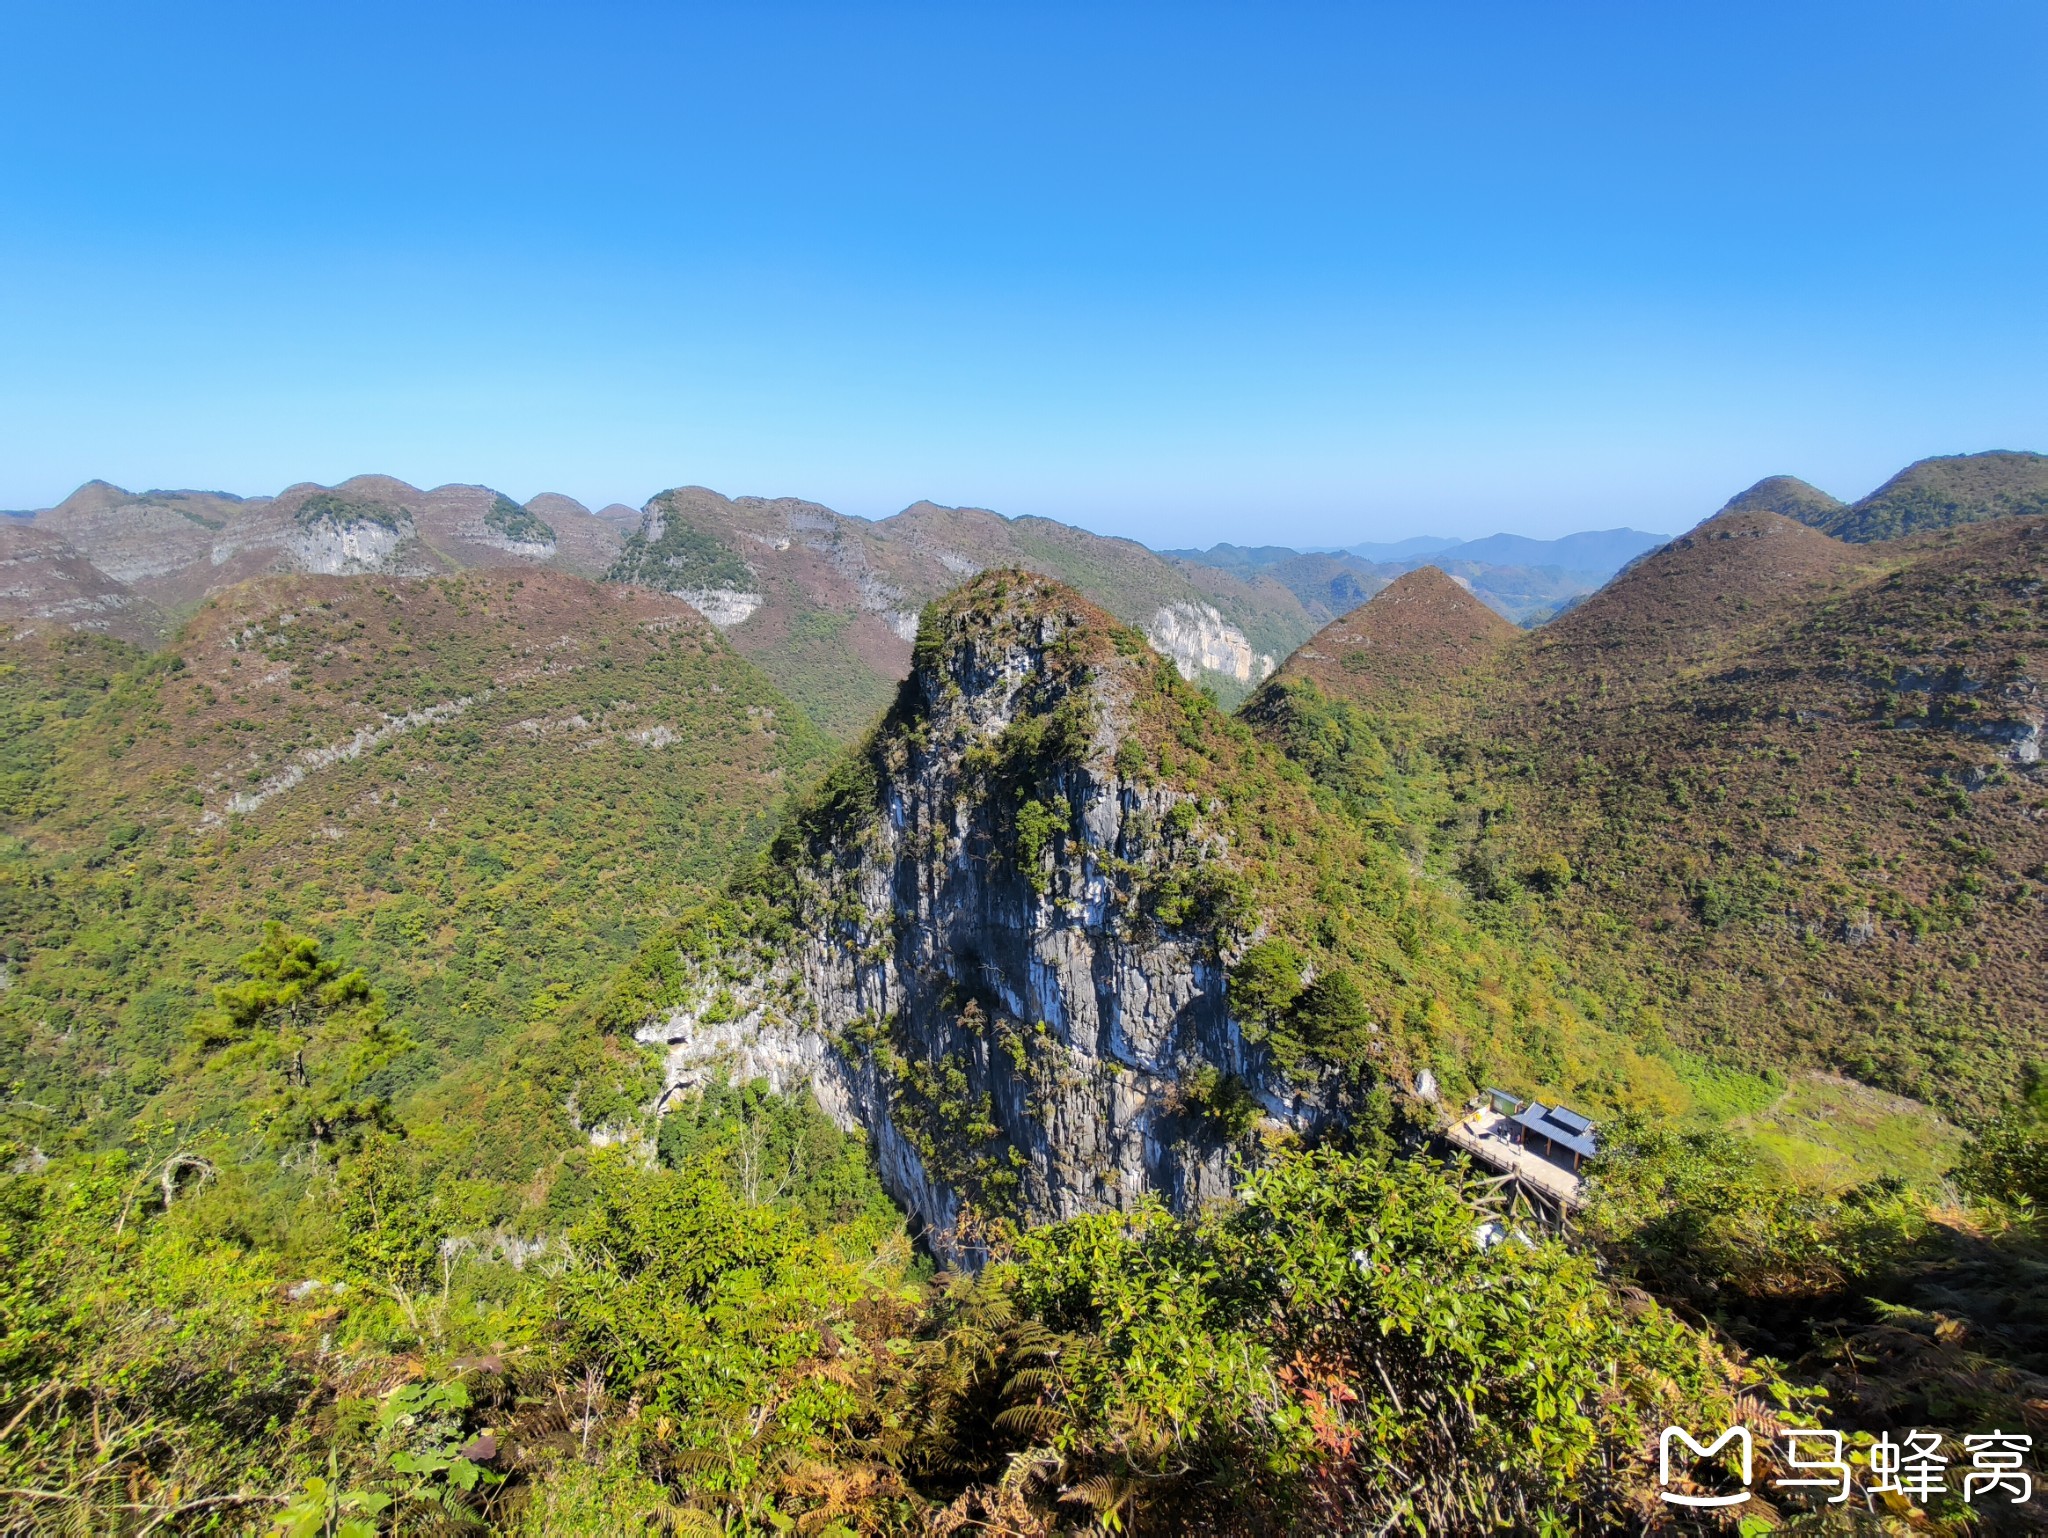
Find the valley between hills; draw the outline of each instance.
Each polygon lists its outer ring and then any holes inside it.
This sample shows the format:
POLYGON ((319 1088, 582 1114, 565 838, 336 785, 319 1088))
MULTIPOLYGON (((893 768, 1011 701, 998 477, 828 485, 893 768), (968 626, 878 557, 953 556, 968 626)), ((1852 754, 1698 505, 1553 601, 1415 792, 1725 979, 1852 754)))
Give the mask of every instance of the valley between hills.
MULTIPOLYGON (((1411 552, 1155 551, 1048 521, 921 504, 874 523, 805 502, 672 489, 637 511, 368 477, 253 499, 89 485, 53 509, 0 521, 0 1076, 8 1085, 0 1214, 0 1468, 11 1531, 1026 1532, 1709 1531, 1650 1495, 1660 1425, 1839 1426, 1862 1448, 1909 1428, 2047 1427, 2048 789, 2041 758, 2048 456, 1998 452, 1919 462, 1855 504, 1774 476, 1686 533, 1411 552), (1490 1089, 1586 1112, 1602 1142, 1565 1233, 1446 1158, 1445 1129, 1490 1089)), ((1869 1531, 2027 1532, 2038 1517, 1943 1499, 1875 1506, 1869 1531)), ((1773 1494, 1746 1514, 1836 1531, 1803 1496, 1773 1494)))

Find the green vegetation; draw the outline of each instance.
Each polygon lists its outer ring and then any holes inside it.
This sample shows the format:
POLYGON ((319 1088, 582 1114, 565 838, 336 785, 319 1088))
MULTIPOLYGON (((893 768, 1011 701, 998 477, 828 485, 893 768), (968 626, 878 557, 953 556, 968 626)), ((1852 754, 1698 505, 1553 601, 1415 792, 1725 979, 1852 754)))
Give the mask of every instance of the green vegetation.
POLYGON ((1929 1195, 1935 1194, 1960 1155, 1965 1139, 1961 1131, 1920 1104, 1830 1074, 1799 1074, 1780 1095, 1754 1115, 1734 1117, 1727 1125, 1744 1133, 1788 1171, 1828 1190, 1854 1186, 1871 1171, 1882 1171, 1929 1195))
POLYGON ((1671 1407, 1717 1405, 1740 1384, 1740 1372, 1655 1308, 1633 1315, 1599 1285, 1588 1258, 1557 1244, 1478 1246, 1470 1195, 1424 1165, 1363 1155, 1282 1156, 1246 1183, 1238 1203, 1197 1220, 1174 1222, 1156 1210, 1079 1220, 1027 1235, 1016 1271, 997 1270, 983 1286, 1014 1284, 1027 1311, 1064 1339, 1042 1354, 1053 1366, 1025 1380, 1046 1413, 1014 1420, 1053 1428, 1097 1467, 1088 1504, 1176 1531, 1228 1505, 1242 1529, 1347 1521, 1451 1532, 1505 1519, 1524 1529, 1598 1524, 1620 1517, 1652 1428, 1671 1407))
MULTIPOLYGON (((856 741, 885 712, 896 690, 896 682, 864 665, 849 666, 856 658, 852 616, 821 607, 809 607, 794 605, 779 635, 763 624, 746 627, 740 641, 749 656, 819 727, 841 741, 856 741)), ((782 602, 792 602, 786 592, 782 602)))
POLYGON ((1971 1193, 2027 1213, 2048 1210, 2048 1067, 2034 1065, 2029 1068, 2020 1098, 1987 1128, 1958 1171, 1958 1179, 1971 1193))
POLYGON ((1262 1113, 1261 1107, 1249 1084, 1239 1075, 1222 1071, 1209 1064, 1201 1064, 1183 1077, 1177 1087, 1180 1110, 1206 1123, 1224 1141, 1236 1141, 1254 1128, 1262 1113))
POLYGON ((1760 481, 1726 503, 1721 511, 1760 511, 1772 513, 1815 527, 1825 527, 1830 517, 1841 512, 1846 505, 1833 496, 1793 476, 1772 476, 1760 481))
POLYGON ((1773 1070, 1757 1075, 1704 1059, 1676 1049, 1667 1056, 1692 1099, 1693 1116, 1710 1126, 1719 1126, 1740 1117, 1768 1110, 1784 1096, 1787 1087, 1783 1075, 1773 1070))
POLYGON ((1984 520, 2048 513, 2048 454, 1997 452, 1935 458, 1916 462, 1859 503, 1813 521, 1831 535, 1853 542, 1883 541, 1984 520))
POLYGON ((666 492, 649 501, 649 511, 653 520, 651 537, 647 521, 627 536, 625 545, 607 579, 637 583, 665 591, 730 589, 749 590, 755 582, 746 562, 719 538, 683 514, 676 505, 676 492, 666 492))
MULTIPOLYGON (((189 1118, 207 1096, 228 1104, 246 1091, 187 1038, 187 1023, 209 1009, 212 987, 270 919, 318 932, 344 968, 362 966, 404 1048, 371 1074, 371 1091, 398 1106, 422 1094, 477 1107, 505 1094, 495 1076, 528 1029, 559 1033, 575 1002, 768 837, 775 797, 821 770, 828 745, 752 668, 718 643, 683 604, 642 595, 590 606, 600 588, 549 573, 411 583, 286 579, 241 590, 201 613, 172 652, 151 658, 96 638, 32 633, 6 642, 4 782, 10 813, 0 852, 0 939, 10 986, 0 990, 0 1080, 90 1141, 109 1139, 168 1094, 189 1118)), ((515 1146, 531 1131, 517 1116, 478 1160, 532 1158, 515 1146)))
POLYGON ((1338 755, 1359 776, 1353 792, 1326 789, 1270 742, 1266 720, 1229 718, 1134 633, 1025 571, 987 572, 924 617, 918 674, 884 724, 793 817, 756 889, 769 903, 752 923, 807 932, 847 919, 850 900, 833 873, 852 869, 882 813, 882 785, 900 781, 925 754, 954 754, 972 840, 983 839, 1041 900, 1059 901, 1066 872, 1084 857, 1074 835, 1077 800, 1109 770, 1162 806, 1129 826, 1121 853, 1090 848, 1084 858, 1113 883, 1115 920, 1140 944, 1164 931, 1199 938, 1240 986, 1260 971, 1241 1017, 1284 1070, 1312 1077, 1332 1065, 1359 1083, 1383 1076, 1405 1083, 1426 1066, 1453 1095, 1505 1080, 1596 1105, 1677 1110, 1684 1099, 1668 1066, 1597 1016, 1566 984, 1554 958, 1522 948, 1520 931, 1494 911, 1472 912, 1461 891, 1415 870, 1414 832, 1362 786, 1364 760, 1338 755), (1022 688, 995 736, 941 743, 957 731, 948 683, 1014 644, 1043 648, 1045 664, 1022 688), (1057 639, 1040 641, 1041 605, 1066 603, 1057 639), (1111 766, 1092 759, 1106 714, 1119 743, 1111 766))
POLYGON ((900 1225, 897 1212, 882 1191, 860 1140, 843 1134, 808 1096, 777 1097, 763 1078, 737 1087, 715 1077, 695 1093, 681 1098, 660 1120, 657 1145, 661 1165, 674 1170, 716 1173, 734 1199, 750 1207, 766 1203, 785 1204, 802 1213, 814 1231, 851 1227, 873 1229, 878 1241, 900 1225))
POLYGON ((1970 1426, 2021 1423, 2048 1386, 2048 1305, 2039 1286, 2048 1249, 2027 1185, 2048 1162, 2048 1120, 2031 1094, 2008 1110, 1963 1161, 1956 1180, 1989 1200, 1967 1211, 1917 1193, 1900 1175, 1885 1175, 1832 1194, 1773 1159, 1771 1147, 1725 1131, 1680 1132, 1634 1120, 1614 1125, 1594 1174, 1586 1230, 1620 1274, 1707 1317, 1743 1348, 1789 1364, 1790 1375, 1826 1393, 1830 1422, 1866 1430, 1913 1425, 1970 1426))
MULTIPOLYGON (((56 1521, 211 1521, 224 1530, 375 1533, 449 1522, 531 1532, 917 1530, 953 1508, 1043 1531, 1074 1517, 1128 1530, 1257 1529, 1274 1520, 1412 1520, 1442 1531, 1500 1510, 1593 1526, 1622 1509, 1642 1474, 1649 1427, 1682 1410, 1720 1416, 1747 1377, 1670 1316, 1622 1305, 1564 1245, 1475 1245, 1475 1194, 1421 1164, 1369 1154, 1278 1157, 1231 1208, 1179 1223, 1156 1208, 1040 1229, 978 1279, 924 1276, 856 1149, 801 1102, 715 1084, 664 1123, 659 1166, 617 1147, 573 1154, 524 1218, 482 1227, 499 1187, 459 1176, 452 1143, 424 1125, 367 1133, 328 1163, 255 1158, 255 1128, 222 1132, 203 1174, 180 1180, 191 1147, 162 1127, 113 1152, 71 1154, 0 1180, 0 1373, 12 1422, 0 1474, 56 1521)), ((276 999, 331 967, 315 947, 276 935, 256 963, 276 999)))
MULTIPOLYGON (((272 1148, 304 1150, 316 1161, 335 1145, 352 1146, 367 1129, 389 1127, 392 1116, 379 1074, 414 1046, 411 1040, 390 1028, 361 968, 343 972, 339 963, 322 956, 316 942, 271 921, 261 944, 238 962, 244 980, 214 987, 215 1010, 197 1015, 187 1030, 192 1052, 173 1064, 186 1074, 199 1104, 231 1100, 272 1148)), ((167 1087, 157 1110, 185 1109, 180 1095, 167 1087)))
POLYGON ((2013 762, 2044 622, 2036 575, 2047 522, 2015 517, 1937 536, 1864 567, 1803 530, 1698 542, 1655 555, 1574 613, 1460 671, 1445 657, 1427 671, 1396 654, 1351 683, 1339 666, 1313 681, 1283 675, 1249 705, 1245 717, 1349 811, 1402 845, 1431 878, 1458 882, 1491 932, 1554 957, 1588 1010, 1661 1058, 1678 1051, 1749 1073, 1825 1070, 1935 1106, 1964 1125, 1981 1121, 2007 1096, 2023 1062, 2048 1050, 2048 990, 2039 963, 2038 778, 2013 762))
MULTIPOLYGON (((477 1177, 462 1146, 485 1127, 364 1122, 307 1158, 302 1143, 278 1153, 267 1105, 208 1129, 144 1120, 118 1150, 71 1152, 0 1178, 0 1368, 18 1433, 0 1452, 6 1485, 50 1501, 49 1518, 70 1521, 252 1512, 291 1531, 325 1532, 347 1519, 379 1532, 431 1520, 500 1521, 556 1463, 578 1464, 596 1440, 600 1461, 680 1460, 713 1507, 760 1512, 778 1446, 809 1446, 836 1391, 803 1386, 823 1348, 815 1329, 858 1299, 886 1306, 910 1259, 899 1221, 855 1146, 798 1102, 771 1102, 754 1089, 716 1094, 667 1145, 682 1167, 652 1170, 617 1151, 563 1146, 539 1179, 477 1177), (755 1412, 778 1376, 796 1396, 765 1428, 755 1412), (621 1407, 637 1391, 646 1413, 621 1407)), ((223 1012, 251 1014, 252 1029, 290 1032, 290 1016, 379 1009, 308 940, 274 933, 222 993, 223 1012)))
POLYGON ((536 545, 553 544, 555 537, 555 530, 541 518, 502 494, 494 494, 491 505, 485 514, 484 521, 487 529, 509 540, 536 545))

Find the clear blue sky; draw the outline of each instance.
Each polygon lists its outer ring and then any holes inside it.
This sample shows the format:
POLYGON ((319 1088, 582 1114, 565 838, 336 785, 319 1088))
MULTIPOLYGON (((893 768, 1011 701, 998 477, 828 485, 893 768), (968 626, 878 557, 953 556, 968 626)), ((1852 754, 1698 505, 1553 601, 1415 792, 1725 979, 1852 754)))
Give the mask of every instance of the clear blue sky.
POLYGON ((0 14, 0 507, 47 504, 87 477, 257 492, 369 470, 629 502, 686 480, 883 515, 919 497, 1048 515, 1162 544, 1683 527, 1762 474, 1791 471, 1852 498, 1920 455, 2048 442, 2048 5, 1918 1, 1845 4, 981 5, 111 5, 12 1, 0 14))

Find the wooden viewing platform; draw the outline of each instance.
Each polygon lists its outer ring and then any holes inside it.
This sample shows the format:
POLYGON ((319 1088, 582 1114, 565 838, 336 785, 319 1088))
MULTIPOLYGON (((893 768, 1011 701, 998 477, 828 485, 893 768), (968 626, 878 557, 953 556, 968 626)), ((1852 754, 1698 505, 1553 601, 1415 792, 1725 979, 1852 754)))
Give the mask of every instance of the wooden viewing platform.
POLYGON ((1566 1210, 1575 1210, 1582 1204, 1580 1180, 1574 1172, 1523 1146, 1512 1119, 1489 1107, 1471 1112, 1452 1124, 1443 1134, 1450 1143, 1486 1167, 1510 1177, 1534 1196, 1543 1198, 1566 1210))

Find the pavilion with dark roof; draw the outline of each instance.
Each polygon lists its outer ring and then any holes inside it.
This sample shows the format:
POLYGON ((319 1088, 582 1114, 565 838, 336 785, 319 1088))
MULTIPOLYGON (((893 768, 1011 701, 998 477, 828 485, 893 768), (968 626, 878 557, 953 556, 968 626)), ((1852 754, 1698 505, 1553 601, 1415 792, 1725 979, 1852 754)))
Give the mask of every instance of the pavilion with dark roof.
POLYGON ((1532 1101, 1507 1119, 1516 1130, 1515 1135, 1523 1147, 1566 1166, 1576 1173, 1584 1161, 1597 1155, 1597 1145, 1591 1122, 1579 1113, 1562 1106, 1551 1107, 1532 1101))

